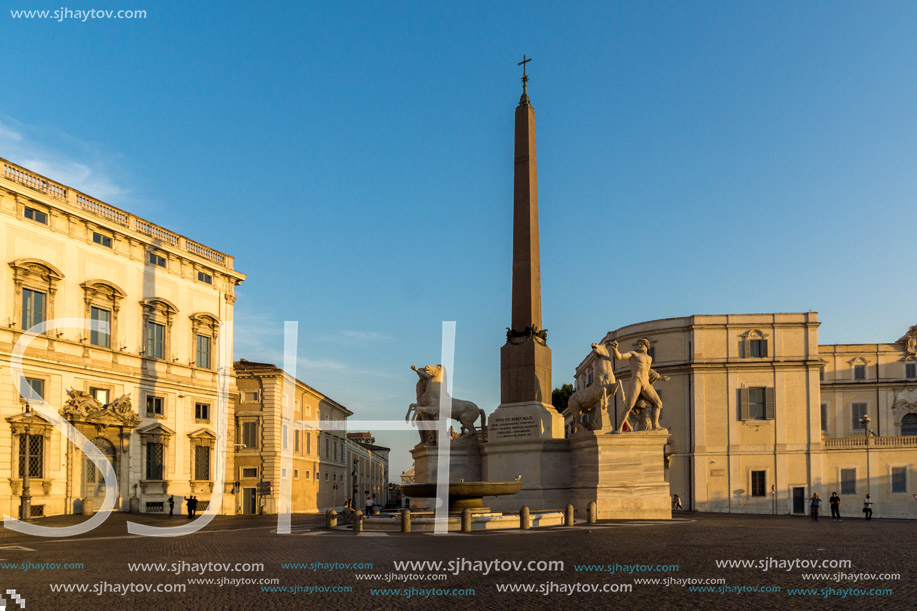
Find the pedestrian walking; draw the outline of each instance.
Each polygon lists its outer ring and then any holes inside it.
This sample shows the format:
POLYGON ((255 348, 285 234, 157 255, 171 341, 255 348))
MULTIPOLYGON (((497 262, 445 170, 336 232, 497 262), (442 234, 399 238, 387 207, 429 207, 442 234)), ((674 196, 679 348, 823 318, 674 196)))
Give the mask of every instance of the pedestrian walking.
POLYGON ((863 511, 866 520, 871 520, 872 514, 872 506, 873 502, 871 498, 870 494, 866 494, 864 501, 863 511))
POLYGON ((174 506, 174 497, 170 496, 168 500, 169 508, 169 516, 170 520, 173 516, 174 506))
POLYGON ((374 504, 373 497, 369 493, 369 491, 366 491, 367 496, 366 497, 365 503, 366 515, 372 515, 372 509, 374 504))
POLYGON ((819 506, 821 501, 817 493, 814 493, 810 501, 810 507, 811 517, 813 521, 818 521, 819 506))
POLYGON ((675 494, 673 498, 673 511, 682 511, 683 507, 680 498, 678 494, 675 494))
POLYGON ((833 521, 841 521, 840 513, 839 508, 841 503, 841 499, 836 492, 833 492, 829 500, 831 511, 833 521))

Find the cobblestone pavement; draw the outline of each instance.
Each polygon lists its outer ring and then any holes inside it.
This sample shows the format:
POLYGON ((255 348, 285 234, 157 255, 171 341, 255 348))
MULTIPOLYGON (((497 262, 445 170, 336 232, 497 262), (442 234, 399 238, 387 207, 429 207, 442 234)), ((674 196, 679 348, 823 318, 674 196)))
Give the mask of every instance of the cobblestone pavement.
MULTIPOLYGON (((68 539, 34 538, 3 530, 0 534, 0 594, 11 588, 24 597, 27 609, 184 609, 430 609, 466 607, 488 609, 552 608, 682 609, 845 608, 870 609, 915 609, 916 522, 854 519, 837 522, 796 517, 681 515, 671 522, 615 521, 592 526, 452 535, 353 533, 345 529, 325 531, 318 516, 294 516, 292 535, 277 535, 274 517, 218 517, 201 533, 177 538, 153 538, 128 535, 125 524, 128 520, 166 526, 167 518, 115 514, 101 527, 85 535, 68 539), (394 561, 456 561, 521 561, 521 566, 485 569, 466 564, 461 572, 426 568, 395 568, 394 561), (184 593, 132 592, 123 595, 111 589, 122 584, 185 585, 184 593), (795 560, 850 561, 849 567, 786 568, 786 562, 795 560), (278 580, 272 584, 221 585, 188 581, 197 579, 278 580), (639 583, 635 579, 722 580, 719 584, 639 583), (563 561, 563 569, 527 570, 526 563, 533 561, 563 561), (756 568, 717 568, 717 560, 751 560, 756 568), (576 565, 616 565, 643 565, 642 569, 583 570, 576 565), (57 584, 86 585, 87 593, 51 591, 57 584), (127 563, 168 563, 159 569, 131 571, 127 563), (575 586, 607 588, 618 592, 557 592, 575 586), (35 568, 43 563, 81 563, 82 569, 35 568), (373 568, 328 568, 332 563, 365 563, 373 568), (497 591, 503 586, 532 587, 534 591, 509 593, 497 591), (231 570, 195 567, 208 563, 231 563, 231 570), (473 593, 445 595, 432 590, 473 589, 473 593), (780 588, 770 592, 735 592, 742 588, 780 588), (278 587, 319 590, 295 592, 266 591, 278 587), (234 567, 235 563, 263 563, 263 571, 255 567, 234 567), (866 595, 872 589, 891 589, 890 595, 866 595), (812 589, 814 594, 794 595, 791 589, 812 589), (692 587, 714 588, 713 592, 690 591, 692 587), (283 563, 302 563, 300 568, 283 568, 283 563), (806 580, 808 573, 832 576, 806 580)), ((40 525, 57 526, 75 523, 75 517, 38 520, 40 525)))

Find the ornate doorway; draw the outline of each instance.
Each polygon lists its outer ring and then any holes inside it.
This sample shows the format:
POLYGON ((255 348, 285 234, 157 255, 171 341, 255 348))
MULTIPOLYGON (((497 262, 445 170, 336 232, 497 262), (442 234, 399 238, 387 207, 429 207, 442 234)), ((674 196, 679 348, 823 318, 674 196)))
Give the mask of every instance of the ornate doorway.
MULTIPOLYGON (((95 508, 100 507, 106 492, 106 484, 101 472, 89 458, 84 456, 83 459, 83 476, 82 497, 92 499, 95 508)), ((105 456, 112 465, 117 475, 118 473, 117 453, 112 442, 102 437, 93 438, 93 443, 105 456)))

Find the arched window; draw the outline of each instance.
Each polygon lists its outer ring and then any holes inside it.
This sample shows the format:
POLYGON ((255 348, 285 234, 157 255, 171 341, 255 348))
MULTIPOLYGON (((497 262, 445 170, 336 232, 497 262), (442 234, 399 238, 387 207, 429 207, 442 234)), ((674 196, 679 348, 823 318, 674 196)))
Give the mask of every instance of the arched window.
POLYGON ((901 436, 917 436, 917 414, 910 413, 904 416, 901 425, 901 436))

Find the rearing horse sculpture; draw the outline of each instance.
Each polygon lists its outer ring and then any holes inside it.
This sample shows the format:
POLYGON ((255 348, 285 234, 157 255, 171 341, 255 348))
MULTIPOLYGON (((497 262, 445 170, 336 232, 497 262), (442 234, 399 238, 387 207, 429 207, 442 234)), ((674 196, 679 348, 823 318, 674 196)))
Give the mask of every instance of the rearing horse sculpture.
POLYGON ((587 430, 595 430, 601 427, 602 423, 608 415, 608 401, 618 391, 618 384, 613 371, 613 360, 604 344, 592 343, 592 350, 596 357, 593 362, 593 382, 590 386, 583 388, 578 388, 568 400, 568 406, 572 419, 572 428, 571 433, 576 433, 580 427, 587 430), (587 422, 581 422, 583 414, 591 415, 587 422), (598 417, 592 416, 598 407, 598 417))

